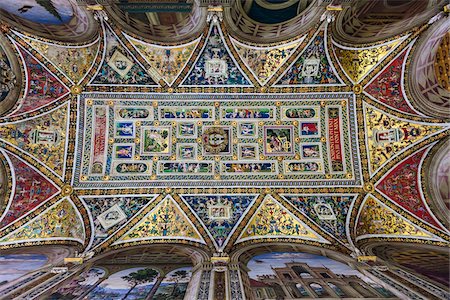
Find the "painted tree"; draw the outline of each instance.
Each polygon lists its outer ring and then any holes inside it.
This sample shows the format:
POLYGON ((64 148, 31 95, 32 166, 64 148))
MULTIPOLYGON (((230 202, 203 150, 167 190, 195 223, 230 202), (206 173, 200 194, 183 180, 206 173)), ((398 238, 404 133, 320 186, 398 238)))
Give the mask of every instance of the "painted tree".
POLYGON ((170 279, 175 282, 173 289, 171 293, 171 297, 174 297, 180 281, 188 277, 188 272, 185 270, 180 270, 176 271, 169 276, 171 277, 170 279))
POLYGON ((141 269, 134 272, 129 273, 128 275, 120 277, 124 280, 128 282, 131 287, 126 294, 122 299, 123 300, 127 298, 128 296, 137 285, 151 282, 157 277, 159 273, 156 270, 148 268, 144 268, 146 269, 141 269))

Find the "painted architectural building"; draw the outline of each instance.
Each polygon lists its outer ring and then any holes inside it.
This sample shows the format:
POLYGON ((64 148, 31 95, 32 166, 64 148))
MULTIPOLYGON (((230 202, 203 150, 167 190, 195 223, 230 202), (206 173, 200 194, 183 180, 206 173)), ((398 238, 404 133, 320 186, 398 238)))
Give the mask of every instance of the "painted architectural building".
POLYGON ((450 119, 449 51, 450 5, 446 0, 287 0, 149 1, 125 0, 1 0, 0 5, 0 299, 138 299, 235 300, 332 298, 449 299, 450 119))

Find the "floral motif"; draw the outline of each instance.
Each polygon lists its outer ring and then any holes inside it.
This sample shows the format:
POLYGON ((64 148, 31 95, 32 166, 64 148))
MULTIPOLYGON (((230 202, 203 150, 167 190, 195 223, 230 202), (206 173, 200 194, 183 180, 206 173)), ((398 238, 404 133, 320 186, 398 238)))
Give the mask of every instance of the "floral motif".
POLYGON ((391 210, 381 204, 370 195, 365 202, 358 219, 356 229, 357 236, 378 234, 385 235, 396 235, 420 237, 431 237, 431 235, 418 227, 411 224, 398 214, 391 210))
POLYGON ((10 159, 15 173, 16 184, 13 198, 10 206, 6 214, 1 221, 0 228, 5 226, 17 219, 26 214, 46 200, 50 198, 58 192, 58 190, 55 185, 34 169, 19 159, 14 154, 9 154, 10 159))
POLYGON ((114 232, 123 225, 133 216, 148 203, 152 201, 155 197, 135 197, 123 196, 121 197, 113 197, 101 198, 97 197, 93 198, 84 198, 83 200, 87 205, 92 215, 94 222, 94 237, 92 247, 94 247, 102 242, 114 232), (102 225, 99 217, 114 206, 118 206, 121 211, 127 216, 117 223, 106 229, 102 225))
POLYGON ((419 173, 418 172, 422 157, 427 153, 427 149, 423 149, 410 156, 399 164, 386 175, 386 177, 377 184, 376 188, 383 193, 390 199, 408 211, 425 221, 437 227, 441 228, 432 216, 424 204, 420 191, 420 186, 418 178, 419 173))
POLYGON ((371 171, 374 172, 398 153, 405 149, 406 147, 419 141, 437 132, 442 127, 431 125, 418 123, 397 118, 373 107, 366 105, 365 115, 366 123, 366 128, 365 128, 371 171))
POLYGON ((332 68, 326 54, 325 37, 324 31, 319 31, 310 44, 309 44, 296 61, 287 71, 278 82, 278 85, 297 84, 338 84, 339 80, 332 68))
POLYGON ((376 99, 393 108, 411 114, 416 114, 403 96, 402 75, 402 67, 408 50, 404 50, 400 55, 387 66, 364 90, 376 99))
POLYGON ((285 195, 284 197, 303 213, 306 215, 319 225, 323 229, 344 243, 348 243, 346 232, 346 221, 349 208, 355 196, 320 196, 298 195, 285 195))
POLYGON ((256 196, 244 195, 243 196, 237 195, 184 195, 182 197, 200 219, 209 231, 220 249, 223 247, 228 237, 234 229, 241 217, 254 200, 256 196))
POLYGON ((148 214, 130 231, 119 240, 122 241, 126 241, 140 239, 163 238, 185 238, 198 241, 202 240, 199 234, 182 210, 177 206, 174 200, 168 197, 161 202, 148 214))
POLYGON ((64 199, 51 207, 39 216, 9 235, 2 239, 0 242, 9 242, 33 239, 64 238, 74 239, 84 243, 84 232, 83 223, 72 203, 66 199, 64 199))
POLYGON ((4 125, 0 127, 0 138, 25 151, 36 158, 56 173, 62 176, 64 165, 64 160, 66 147, 67 115, 68 105, 64 105, 51 112, 33 119, 28 119, 18 123, 12 123, 4 125))
POLYGON ((205 46, 200 55, 193 68, 185 79, 182 85, 250 85, 248 81, 243 74, 233 59, 225 45, 220 28, 216 25, 211 25, 210 31, 205 46))

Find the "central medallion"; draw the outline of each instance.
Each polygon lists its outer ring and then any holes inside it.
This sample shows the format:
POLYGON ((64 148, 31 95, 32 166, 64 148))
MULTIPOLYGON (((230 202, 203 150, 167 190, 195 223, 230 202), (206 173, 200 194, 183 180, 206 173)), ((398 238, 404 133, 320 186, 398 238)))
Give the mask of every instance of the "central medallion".
POLYGON ((204 130, 202 137, 204 152, 211 155, 226 154, 230 153, 229 147, 230 143, 229 139, 230 135, 229 136, 230 129, 225 127, 209 127, 204 130))

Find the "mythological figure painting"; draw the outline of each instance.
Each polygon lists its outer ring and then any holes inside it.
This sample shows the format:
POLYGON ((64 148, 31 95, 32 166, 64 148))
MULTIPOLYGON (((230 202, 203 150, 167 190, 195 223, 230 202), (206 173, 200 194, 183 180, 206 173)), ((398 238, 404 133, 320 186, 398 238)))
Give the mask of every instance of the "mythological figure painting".
POLYGON ((289 126, 265 126, 264 129, 265 142, 264 149, 264 155, 289 155, 293 154, 294 150, 293 139, 293 127, 289 126))

